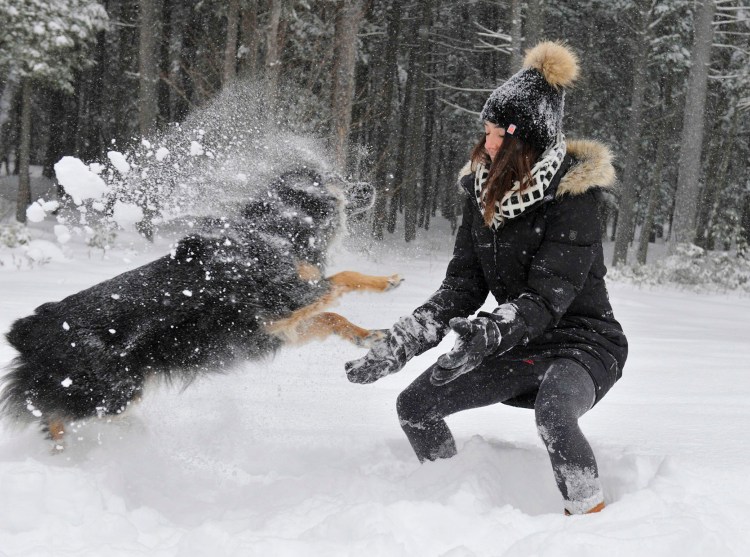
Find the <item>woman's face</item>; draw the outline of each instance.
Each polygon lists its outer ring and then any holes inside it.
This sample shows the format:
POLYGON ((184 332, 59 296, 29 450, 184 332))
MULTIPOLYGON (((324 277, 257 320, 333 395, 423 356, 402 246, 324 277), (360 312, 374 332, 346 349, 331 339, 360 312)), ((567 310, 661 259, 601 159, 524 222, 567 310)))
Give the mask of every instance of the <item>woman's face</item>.
POLYGON ((505 134, 505 129, 486 121, 484 125, 485 129, 485 147, 491 159, 494 160, 502 145, 505 134))

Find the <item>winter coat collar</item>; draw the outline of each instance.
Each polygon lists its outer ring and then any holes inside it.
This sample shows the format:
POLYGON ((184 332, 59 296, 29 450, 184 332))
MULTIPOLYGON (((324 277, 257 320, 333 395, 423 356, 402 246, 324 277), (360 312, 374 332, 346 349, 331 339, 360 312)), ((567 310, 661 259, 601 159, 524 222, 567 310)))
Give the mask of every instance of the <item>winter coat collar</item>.
MULTIPOLYGON (((504 225, 505 220, 514 218, 522 214, 528 208, 532 207, 544 198, 554 181, 556 175, 562 167, 566 154, 566 142, 564 136, 560 132, 555 143, 544 153, 534 165, 531 172, 532 178, 526 188, 520 192, 521 184, 517 181, 512 189, 504 195, 501 201, 496 201, 493 221, 490 227, 496 230, 504 225)), ((474 191, 480 209, 485 206, 485 194, 484 185, 490 170, 480 164, 475 172, 474 191)))
MULTIPOLYGON (((573 159, 573 163, 562 178, 556 191, 556 198, 565 195, 580 195, 593 188, 612 188, 616 181, 616 174, 612 164, 613 156, 609 148, 603 143, 592 140, 569 140, 567 144, 567 153, 573 159)), ((459 180, 465 176, 473 173, 477 169, 469 162, 460 171, 459 180)))

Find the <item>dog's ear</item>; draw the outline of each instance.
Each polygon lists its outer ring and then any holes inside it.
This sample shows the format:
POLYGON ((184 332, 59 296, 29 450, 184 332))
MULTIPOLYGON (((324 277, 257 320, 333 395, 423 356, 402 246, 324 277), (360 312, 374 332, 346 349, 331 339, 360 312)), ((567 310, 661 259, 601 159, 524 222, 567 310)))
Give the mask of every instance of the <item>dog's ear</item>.
POLYGON ((197 234, 192 234, 179 241, 176 247, 174 259, 181 262, 200 258, 206 253, 207 239, 197 234))

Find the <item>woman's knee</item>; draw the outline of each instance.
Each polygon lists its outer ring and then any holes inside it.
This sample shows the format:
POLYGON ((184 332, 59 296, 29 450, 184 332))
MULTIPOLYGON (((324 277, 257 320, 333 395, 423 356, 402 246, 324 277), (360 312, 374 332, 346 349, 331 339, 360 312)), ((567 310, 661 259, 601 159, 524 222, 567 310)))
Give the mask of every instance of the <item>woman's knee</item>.
POLYGON ((593 382, 585 368, 574 362, 566 360, 562 360, 553 364, 546 373, 539 390, 535 404, 535 415, 537 428, 542 439, 548 444, 553 439, 565 434, 572 428, 577 428, 577 420, 582 415, 592 406, 595 394, 595 388, 593 382))
POLYGON ((426 409, 423 393, 416 389, 411 385, 399 394, 396 401, 397 414, 401 423, 421 423, 425 417, 426 409))

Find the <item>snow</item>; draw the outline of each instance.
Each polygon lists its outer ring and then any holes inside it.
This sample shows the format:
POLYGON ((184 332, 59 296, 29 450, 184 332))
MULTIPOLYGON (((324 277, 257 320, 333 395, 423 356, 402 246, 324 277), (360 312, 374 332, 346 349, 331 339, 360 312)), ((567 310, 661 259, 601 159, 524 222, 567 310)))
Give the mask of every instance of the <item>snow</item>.
POLYGON ((131 167, 126 158, 123 154, 117 151, 109 151, 107 154, 108 159, 120 174, 127 174, 130 170, 131 167))
POLYGON ((65 261, 66 257, 57 245, 47 240, 38 239, 30 241, 25 251, 28 258, 36 262, 57 261, 65 261))
POLYGON ((54 165, 55 174, 59 183, 64 186, 65 190, 73 199, 77 205, 88 199, 100 200, 107 191, 107 187, 105 183, 97 174, 92 171, 81 161, 75 157, 65 156, 54 165))
POLYGON ((26 215, 28 220, 32 222, 40 222, 45 219, 46 214, 41 204, 37 202, 33 202, 26 210, 26 215))
MULTIPOLYGON (((750 298, 726 295, 700 294, 610 282, 612 304, 630 339, 631 353, 621 382, 580 422, 597 455, 608 507, 599 515, 564 517, 547 456, 530 412, 500 405, 468 411, 448 418, 460 452, 454 459, 419 465, 400 429, 394 407, 398 393, 454 343, 452 333, 440 346, 412 360, 403 371, 367 386, 347 383, 342 363, 365 352, 337 338, 281 350, 273 360, 239 364, 233 372, 198 379, 183 391, 177 386, 152 384, 141 403, 117 419, 90 422, 70 432, 67 450, 57 455, 37 431, 0 428, 0 555, 13 557, 30 555, 277 556, 571 556, 741 556, 750 545, 750 483, 747 479, 750 384, 747 373, 750 350, 746 329, 750 298)), ((433 239, 405 248, 395 242, 358 251, 348 242, 336 250, 331 273, 347 269, 374 274, 402 274, 406 280, 399 288, 383 294, 347 295, 334 309, 362 327, 384 328, 422 303, 441 281, 453 240, 433 228, 433 239)), ((0 268, 0 331, 45 301, 56 300, 169 252, 166 240, 140 256, 115 246, 104 259, 90 260, 83 239, 75 237, 66 245, 70 258, 30 269, 0 268)), ((15 353, 0 340, 0 367, 9 364, 15 353)))
POLYGON ((199 156, 204 154, 204 150, 201 144, 195 141, 191 141, 190 150, 190 155, 193 156, 199 156))
POLYGON ((134 227, 136 223, 143 219, 144 214, 142 208, 131 203, 127 203, 117 200, 114 205, 112 219, 121 227, 125 229, 134 227))
POLYGON ((53 230, 57 240, 60 244, 64 244, 71 240, 71 236, 70 231, 67 226, 60 224, 54 226, 53 230))
POLYGON ((162 161, 170 155, 170 150, 164 147, 160 147, 156 152, 155 154, 156 160, 160 162, 162 161))

